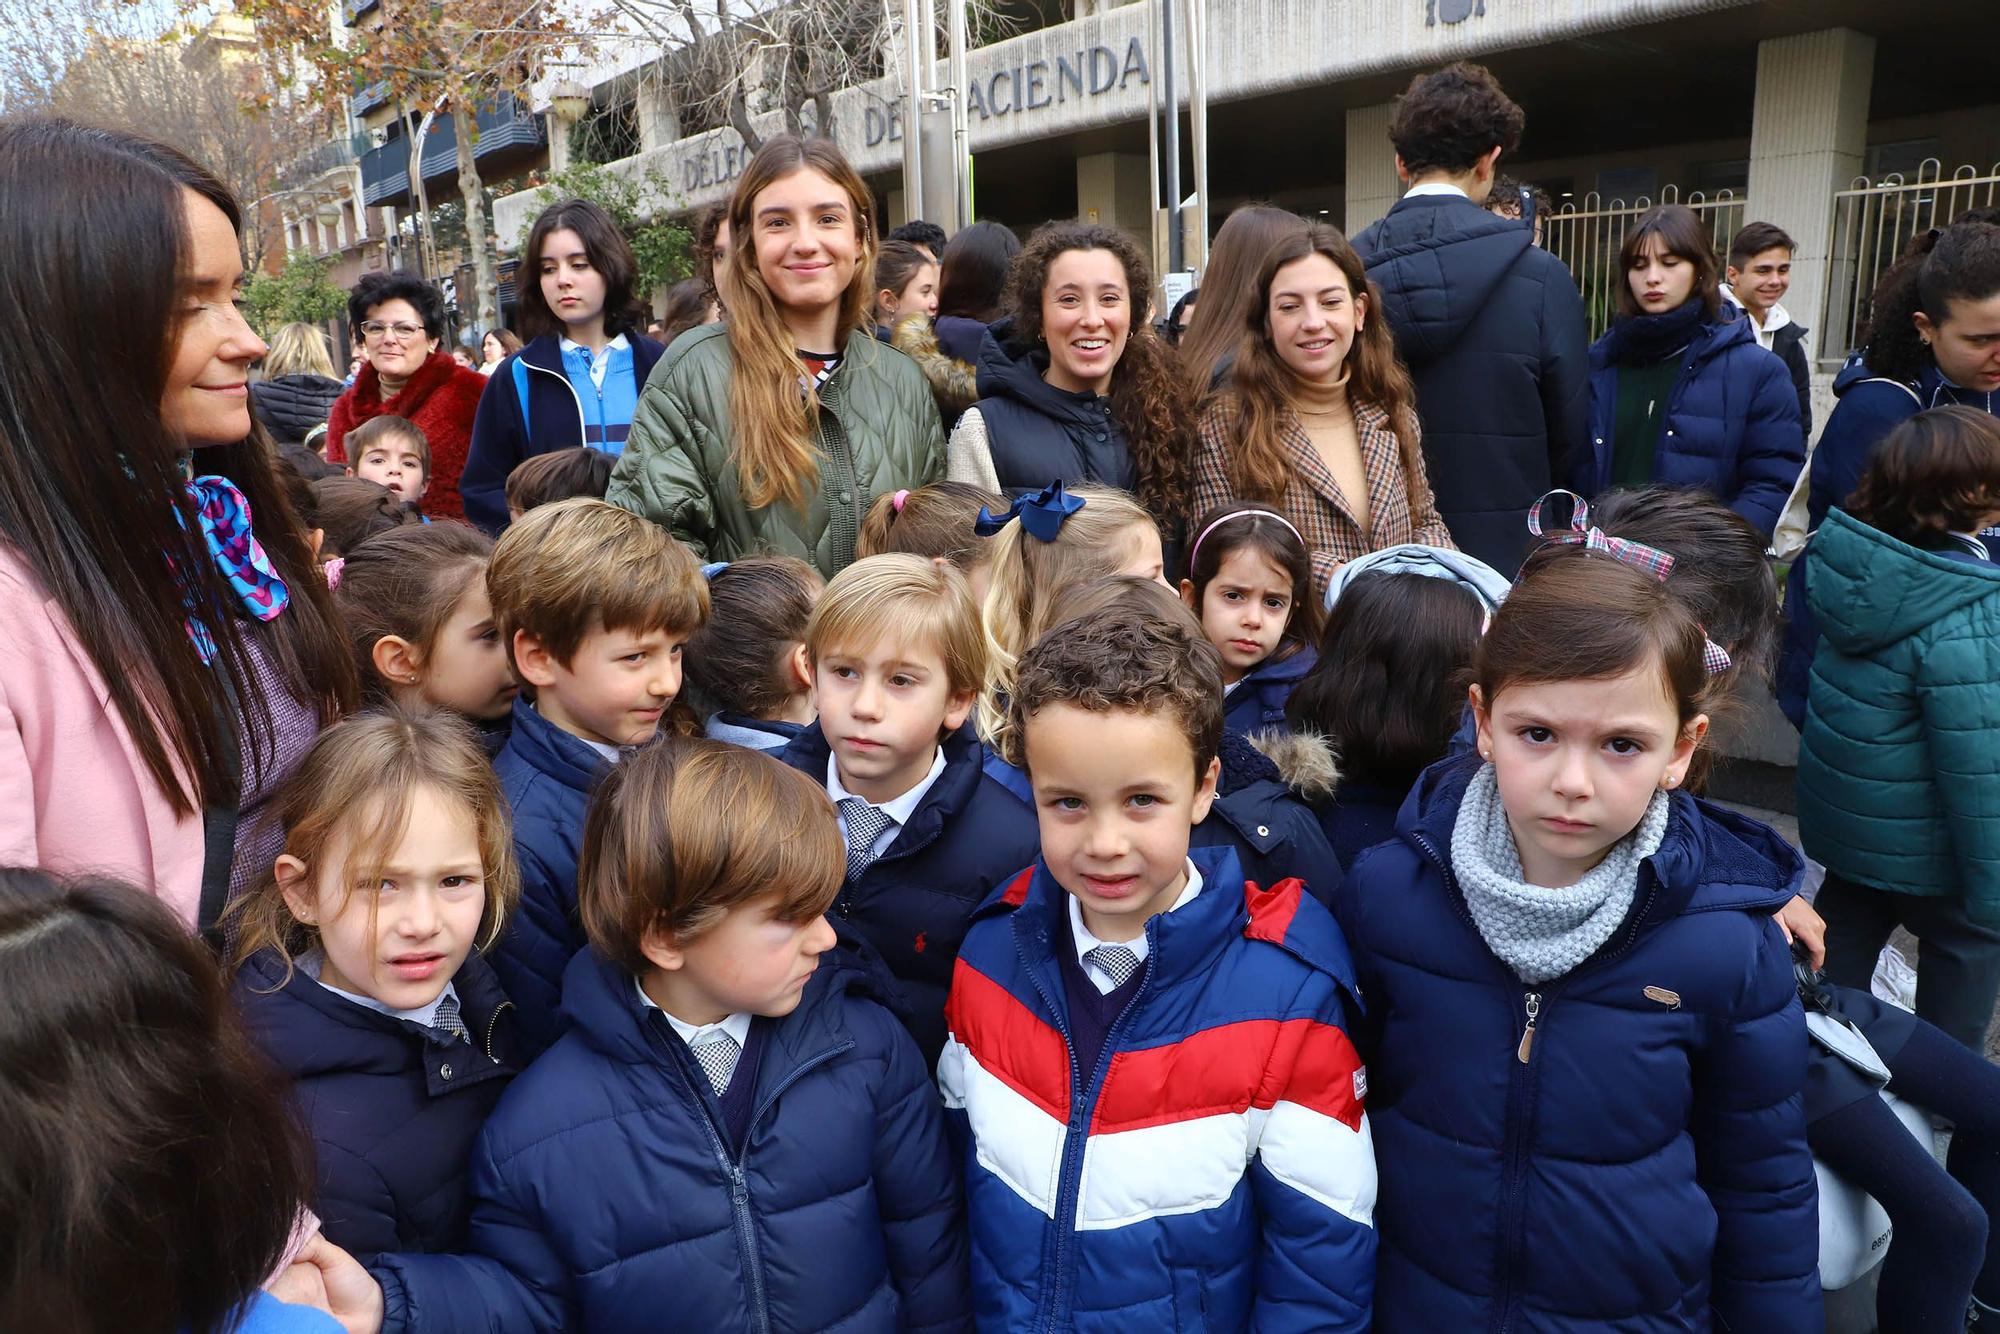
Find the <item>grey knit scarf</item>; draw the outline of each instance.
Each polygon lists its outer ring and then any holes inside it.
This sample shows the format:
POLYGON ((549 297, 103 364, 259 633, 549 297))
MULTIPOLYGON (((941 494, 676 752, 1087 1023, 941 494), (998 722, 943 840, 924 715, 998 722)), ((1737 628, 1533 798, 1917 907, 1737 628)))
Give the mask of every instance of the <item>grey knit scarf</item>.
POLYGON ((1497 788, 1494 766, 1488 762, 1471 780, 1460 808, 1452 836, 1451 861, 1471 914, 1487 946, 1525 982, 1536 983, 1560 977, 1582 963, 1607 941, 1625 919, 1635 896, 1640 862, 1658 850, 1664 836, 1669 810, 1668 793, 1656 792, 1636 830, 1613 846, 1602 862, 1571 887, 1549 888, 1528 884, 1497 788))

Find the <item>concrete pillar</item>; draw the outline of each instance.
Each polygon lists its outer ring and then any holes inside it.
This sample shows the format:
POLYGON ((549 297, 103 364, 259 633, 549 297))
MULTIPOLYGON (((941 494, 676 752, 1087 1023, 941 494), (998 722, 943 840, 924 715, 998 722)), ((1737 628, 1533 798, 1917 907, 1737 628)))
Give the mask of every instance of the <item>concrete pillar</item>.
POLYGON ((679 140, 681 136, 677 118, 670 100, 664 90, 649 79, 642 78, 635 95, 637 121, 642 151, 648 152, 671 145, 679 140))
POLYGON ((570 148, 571 132, 576 122, 559 114, 552 109, 546 113, 546 123, 551 174, 557 174, 567 169, 570 163, 570 148))
POLYGON ((1145 154, 1107 152, 1078 157, 1076 164, 1077 217, 1121 228, 1144 246, 1150 245, 1152 233, 1149 166, 1145 154))
POLYGON ((1818 356, 1831 256, 1834 194, 1861 172, 1864 157, 1876 43, 1873 38, 1844 28, 1765 40, 1759 44, 1745 221, 1769 221, 1783 228, 1797 243, 1786 307, 1798 321, 1812 327, 1807 350, 1818 356))
POLYGON ((1402 187, 1395 169, 1395 151, 1389 139, 1388 131, 1395 106, 1387 103, 1348 109, 1346 119, 1345 232, 1350 236, 1383 217, 1400 196, 1402 187))
POLYGON ((913 220, 907 204, 908 192, 899 185, 887 192, 886 209, 891 228, 913 220))

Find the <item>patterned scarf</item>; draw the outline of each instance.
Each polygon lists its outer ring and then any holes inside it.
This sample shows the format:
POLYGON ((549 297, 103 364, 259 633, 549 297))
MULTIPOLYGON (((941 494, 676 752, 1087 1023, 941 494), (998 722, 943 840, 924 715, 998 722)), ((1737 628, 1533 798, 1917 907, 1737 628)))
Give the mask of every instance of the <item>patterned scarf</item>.
POLYGON ((1483 765, 1467 788, 1454 828, 1451 847, 1452 864, 1473 919, 1488 947, 1525 982, 1538 983, 1565 975, 1597 951, 1625 919, 1636 896, 1639 863, 1660 849, 1669 813, 1668 793, 1657 790, 1637 828, 1611 848, 1601 863, 1570 887, 1550 888, 1527 884, 1498 788, 1494 765, 1483 765))
MULTIPOLYGON (((204 475, 191 478, 186 486, 197 507, 202 536, 215 564, 228 581, 248 615, 265 623, 278 618, 289 604, 289 591, 254 535, 250 507, 242 492, 223 475, 204 475)), ((205 664, 213 660, 217 648, 207 628, 191 614, 186 621, 186 630, 205 664)))

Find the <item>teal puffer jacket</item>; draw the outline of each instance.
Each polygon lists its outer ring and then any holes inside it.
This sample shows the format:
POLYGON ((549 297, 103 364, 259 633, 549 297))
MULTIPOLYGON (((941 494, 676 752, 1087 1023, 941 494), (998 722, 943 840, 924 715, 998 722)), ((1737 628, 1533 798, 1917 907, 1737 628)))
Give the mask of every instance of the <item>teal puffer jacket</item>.
POLYGON ((1929 896, 1962 896, 1973 918, 2000 924, 2000 565, 1955 559, 1908 546, 1835 509, 1818 530, 1805 557, 1807 597, 1821 634, 1810 682, 1798 773, 1799 825, 1805 852, 1842 876, 1882 889, 1929 896))
POLYGON ((712 325, 689 331, 671 345, 641 391, 627 444, 613 473, 606 498, 665 527, 706 561, 724 561, 755 554, 787 554, 807 560, 829 578, 852 561, 860 520, 876 495, 924 485, 943 476, 944 445, 941 423, 928 381, 908 357, 862 330, 850 335, 839 367, 821 388, 818 421, 820 479, 803 512, 782 502, 753 509, 742 498, 729 405, 732 360, 724 326, 712 325))

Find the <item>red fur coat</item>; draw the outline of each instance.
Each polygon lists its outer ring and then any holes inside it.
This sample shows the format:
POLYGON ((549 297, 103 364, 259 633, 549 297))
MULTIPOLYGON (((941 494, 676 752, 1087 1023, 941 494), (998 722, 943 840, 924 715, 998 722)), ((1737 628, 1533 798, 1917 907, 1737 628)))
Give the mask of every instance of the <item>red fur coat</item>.
POLYGON ((375 367, 364 364, 354 384, 335 401, 329 416, 327 459, 345 463, 344 438, 347 432, 375 417, 390 414, 411 419, 425 434, 431 453, 431 477, 422 508, 429 516, 463 519, 464 511, 459 488, 479 399, 488 382, 475 371, 458 366, 447 353, 435 351, 398 394, 383 402, 375 367))

